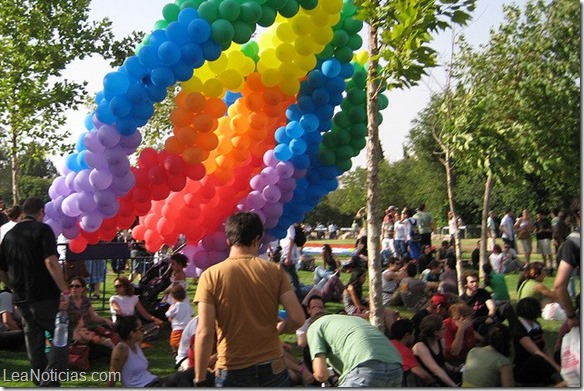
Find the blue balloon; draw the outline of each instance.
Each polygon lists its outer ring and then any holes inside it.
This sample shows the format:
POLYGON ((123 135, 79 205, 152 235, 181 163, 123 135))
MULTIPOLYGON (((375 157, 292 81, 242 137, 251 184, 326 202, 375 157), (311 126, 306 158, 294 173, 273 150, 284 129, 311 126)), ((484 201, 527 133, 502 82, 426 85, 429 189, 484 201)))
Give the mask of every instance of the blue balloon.
POLYGON ((287 144, 278 144, 274 149, 274 155, 278 160, 283 161, 287 161, 293 156, 292 151, 289 149, 287 144))
POLYGON ((301 110, 297 104, 291 104, 286 110, 286 118, 291 121, 293 120, 297 121, 300 120, 301 116, 303 115, 303 111, 301 110))
POLYGON ((164 100, 167 92, 165 87, 160 87, 153 85, 147 85, 147 91, 149 99, 153 102, 160 102, 164 100))
POLYGON ((177 19, 180 23, 184 23, 187 25, 193 20, 199 18, 199 14, 198 13, 194 8, 186 7, 179 12, 178 19, 177 19))
POLYGON ((178 44, 171 41, 166 41, 161 44, 158 48, 158 57, 160 58, 160 62, 164 65, 172 65, 176 63, 180 60, 181 54, 181 50, 178 44))
MULTIPOLYGON (((308 156, 306 155, 296 155, 298 156, 294 156, 291 160, 295 167, 298 169, 302 170, 308 168, 310 164, 310 160, 308 156)), ((298 187, 298 182, 297 185, 298 187)))
POLYGON ((341 70, 339 75, 344 79, 348 79, 353 75, 354 71, 354 67, 352 63, 342 63, 341 66, 341 70))
POLYGON ((316 106, 321 106, 325 105, 329 102, 330 98, 330 93, 324 87, 320 87, 320 88, 315 89, 313 93, 312 94, 312 98, 316 106))
POLYGON ((293 139, 301 137, 304 132, 304 130, 297 121, 290 121, 286 126, 286 132, 287 136, 293 139))
POLYGON ((200 44, 196 43, 187 43, 182 47, 181 51, 182 57, 181 56, 182 61, 186 64, 190 64, 194 69, 193 65, 197 63, 203 59, 203 52, 200 44))
POLYGON ((188 24, 184 23, 181 23, 177 21, 172 21, 166 28, 166 32, 168 40, 178 45, 182 45, 189 42, 188 29, 188 24))
POLYGON ((208 40, 202 43, 201 45, 203 52, 203 58, 208 61, 213 61, 219 58, 220 55, 222 51, 221 46, 217 43, 211 39, 208 39, 208 40))
POLYGON ((346 88, 346 84, 342 77, 336 77, 334 78, 328 79, 325 85, 326 85, 327 91, 328 89, 331 94, 335 93, 337 94, 341 94, 344 92, 346 88))
POLYGON ((85 143, 85 137, 88 132, 84 132, 82 133, 81 133, 76 143, 76 151, 81 152, 79 151, 83 151, 87 149, 85 143))
POLYGON ((340 74, 341 68, 341 63, 337 60, 333 58, 334 59, 329 59, 323 62, 321 69, 322 69, 322 73, 327 77, 332 78, 336 77, 340 74))
POLYGON ((325 120, 321 120, 319 124, 319 132, 325 132, 331 129, 332 129, 332 121, 329 119, 325 120))
POLYGON ((187 29, 190 38, 192 42, 197 43, 203 43, 207 41, 211 36, 211 27, 209 23, 204 19, 198 18, 190 22, 187 29))
POLYGON ((126 94, 127 101, 133 104, 141 104, 145 103, 149 101, 147 91, 145 86, 141 83, 134 83, 130 85, 126 94))
POLYGON ((79 152, 76 157, 77 163, 80 169, 78 170, 80 171, 84 169, 89 169, 89 165, 86 163, 85 156, 87 152, 86 150, 79 152))
POLYGON ((162 29, 158 29, 151 32, 148 38, 148 45, 156 49, 163 43, 169 40, 168 39, 166 32, 162 29))
POLYGON ((171 69, 167 67, 161 66, 152 70, 150 74, 152 83, 155 86, 162 88, 166 88, 174 84, 176 80, 174 75, 171 69))
POLYGON ((92 112, 84 118, 84 125, 86 129, 90 131, 94 129, 95 129, 95 127, 93 123, 93 118, 94 112, 92 112))
POLYGON ((319 172, 323 180, 330 180, 335 179, 338 174, 338 169, 337 171, 336 166, 322 166, 319 168, 319 172))
POLYGON ((294 155, 298 155, 302 154, 306 151, 307 147, 307 146, 306 142, 302 139, 292 139, 289 144, 289 148, 292 152, 294 155))
POLYGON ((285 144, 289 143, 290 139, 290 138, 287 134, 285 126, 280 126, 282 127, 277 128, 274 134, 274 136, 275 140, 279 143, 285 144))
POLYGON ((119 133, 124 136, 129 136, 133 134, 137 129, 137 123, 135 119, 129 116, 128 117, 120 118, 116 123, 116 127, 119 133))
POLYGON ((173 73, 176 80, 179 81, 186 81, 190 79, 193 75, 194 72, 193 67, 189 66, 183 62, 181 61, 171 66, 171 69, 173 73))
POLYGON ((306 113, 300 118, 299 122, 304 131, 309 133, 315 131, 318 127, 319 123, 319 119, 318 118, 315 114, 311 113, 306 113))
MULTIPOLYGON (((324 121, 329 120, 333 117, 334 113, 334 107, 328 104, 326 104, 318 107, 314 110, 314 114, 318 117, 320 122, 324 121)), ((321 128, 320 125, 319 128, 321 128)))
POLYGON ((125 116, 130 113, 132 107, 131 103, 127 100, 125 96, 115 96, 110 102, 110 109, 113 115, 119 118, 125 116))
POLYGON ((102 91, 100 91, 96 93, 95 98, 95 103, 98 105, 105 97, 105 93, 102 91))
POLYGON ((297 99, 297 104, 300 110, 304 112, 313 112, 315 109, 315 105, 313 101, 311 96, 301 96, 299 95, 297 99))
POLYGON ((96 115, 98 120, 103 123, 106 124, 110 124, 114 123, 116 119, 115 115, 111 112, 109 103, 107 100, 103 99, 99 104, 96 110, 96 115))
POLYGON ((122 67, 126 70, 129 76, 138 80, 142 79, 146 75, 148 74, 148 71, 137 56, 131 56, 126 59, 122 67))
POLYGON ((303 137, 304 141, 308 144, 308 149, 311 150, 318 150, 318 147, 322 141, 322 137, 324 137, 318 132, 314 131, 314 132, 305 133, 303 137))
POLYGON ((144 119, 148 120, 154 113, 154 107, 152 103, 153 102, 147 101, 146 102, 139 104, 135 104, 132 108, 131 115, 137 119, 144 119))
POLYGON ((310 86, 314 89, 324 86, 326 82, 326 78, 325 77, 321 71, 317 69, 311 71, 308 75, 308 82, 310 86))
POLYGON ((157 49, 151 46, 143 46, 138 53, 138 57, 141 63, 146 70, 150 70, 160 65, 160 60, 158 56, 158 52, 157 49))
POLYGON ((330 95, 329 101, 328 103, 332 106, 337 106, 341 104, 343 100, 343 96, 340 94, 335 93, 330 95))
POLYGON ((125 93, 130 84, 128 76, 119 71, 111 72, 106 75, 103 80, 104 90, 105 93, 113 97, 114 96, 120 95, 125 93))
POLYGON ((72 171, 77 172, 81 171, 81 167, 79 165, 77 159, 78 155, 79 154, 75 153, 67 156, 65 160, 66 165, 68 169, 72 171))

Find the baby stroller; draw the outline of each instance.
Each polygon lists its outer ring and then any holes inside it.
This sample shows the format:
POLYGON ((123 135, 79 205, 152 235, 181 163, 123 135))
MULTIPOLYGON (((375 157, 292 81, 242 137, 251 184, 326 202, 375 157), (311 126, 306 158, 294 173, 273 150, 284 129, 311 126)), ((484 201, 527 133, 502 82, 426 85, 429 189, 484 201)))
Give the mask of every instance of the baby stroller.
POLYGON ((161 261, 149 268, 139 282, 136 292, 143 307, 150 313, 160 319, 166 319, 165 314, 169 306, 167 303, 162 303, 158 297, 158 295, 170 286, 171 282, 170 278, 172 271, 170 265, 169 258, 165 257, 161 261))

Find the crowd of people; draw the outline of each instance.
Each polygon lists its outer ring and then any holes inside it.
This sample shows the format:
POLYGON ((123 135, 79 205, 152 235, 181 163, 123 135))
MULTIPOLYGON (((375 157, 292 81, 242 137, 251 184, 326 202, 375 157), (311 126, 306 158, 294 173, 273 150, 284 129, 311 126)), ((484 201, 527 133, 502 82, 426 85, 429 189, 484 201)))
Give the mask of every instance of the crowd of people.
MULTIPOLYGON (((383 331, 369 323, 369 303, 363 292, 367 276, 367 237, 358 237, 354 255, 344 264, 333 254, 330 244, 322 245, 322 261, 314 270, 314 286, 302 285, 297 272, 304 240, 294 224, 278 244, 280 254, 269 261, 258 256, 264 230, 260 218, 252 212, 237 212, 226 221, 225 230, 230 252, 226 260, 207 269, 199 278, 194 299, 197 309, 196 317, 186 292, 185 256, 177 253, 170 256, 170 284, 163 292, 164 316, 151 313, 143 306, 130 279, 120 274, 114 281, 115 294, 109 299, 111 318, 99 316, 93 307, 90 292, 92 283, 77 275, 66 280, 58 258, 54 233, 44 222, 44 203, 32 197, 10 213, 0 231, 0 279, 7 289, 0 293, 3 328, 23 333, 31 368, 40 371, 67 371, 70 349, 52 344, 46 355, 46 343, 52 339, 57 311, 67 310, 70 320, 70 344, 87 345, 90 359, 107 357, 110 369, 126 387, 253 386, 313 385, 355 387, 441 386, 493 387, 566 385, 561 376, 560 343, 548 348, 539 319, 547 305, 555 304, 561 307, 566 318, 557 341, 579 324, 579 301, 569 287, 574 273, 580 267, 579 204, 573 214, 578 228, 562 237, 551 235, 559 250, 546 252, 543 262, 531 261, 523 230, 549 230, 542 212, 531 225, 527 210, 511 225, 515 231, 509 232, 508 212, 500 223, 504 245, 514 250, 516 240, 522 244, 526 260, 517 287, 518 304, 512 305, 504 274, 508 265, 495 238, 489 263, 483 265, 483 281, 475 270, 467 270, 461 277, 464 288, 459 295, 455 252, 451 241, 444 241, 439 249, 433 248, 431 234, 436 228, 431 214, 421 204, 417 209, 389 207, 383 222, 383 331), (149 326, 159 327, 165 322, 170 323, 169 345, 178 371, 164 378, 151 371, 143 350, 149 326), (298 347, 303 349, 303 360, 298 360, 279 336, 284 333, 295 333, 298 347), (554 289, 548 289, 543 283, 554 255, 557 262, 554 289), (341 301, 344 310, 328 315, 327 301, 341 301), (414 313, 410 320, 392 309, 399 305, 414 313), (340 282, 342 272, 351 272, 347 285, 340 282)), ((58 387, 59 381, 52 378, 37 385, 58 387)), ((113 376, 108 386, 118 383, 113 376)))

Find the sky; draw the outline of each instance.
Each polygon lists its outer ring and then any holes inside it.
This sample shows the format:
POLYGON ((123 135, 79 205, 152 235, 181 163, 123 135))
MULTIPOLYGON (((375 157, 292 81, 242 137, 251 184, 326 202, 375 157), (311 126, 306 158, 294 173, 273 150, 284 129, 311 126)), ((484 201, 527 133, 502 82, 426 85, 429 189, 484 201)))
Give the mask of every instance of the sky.
MULTIPOLYGON (((443 66, 429 70, 429 75, 423 78, 418 86, 405 90, 395 90, 388 94, 389 106, 382 112, 384 120, 380 127, 380 138, 385 156, 391 161, 397 161, 403 157, 403 145, 406 141, 411 122, 429 101, 431 94, 440 91, 445 85, 445 74, 443 66)), ((135 30, 150 32, 155 22, 162 17, 162 8, 169 1, 161 0, 92 0, 90 7, 90 20, 97 20, 108 17, 112 22, 112 29, 117 38, 122 38, 135 30)), ((437 35, 431 45, 438 53, 439 65, 449 61, 453 34, 464 34, 468 42, 475 46, 488 43, 490 29, 498 27, 503 18, 502 8, 503 4, 517 4, 523 9, 528 0, 477 0, 477 6, 468 25, 462 29, 458 28, 455 32, 449 31, 437 35)), ((88 81, 87 91, 91 97, 103 89, 103 77, 112 70, 105 61, 94 56, 81 61, 77 61, 71 64, 65 73, 65 77, 79 82, 88 81)), ((67 122, 63 130, 69 133, 73 144, 85 129, 83 124, 88 112, 85 108, 67 113, 67 122)), ((353 159, 353 166, 366 167, 366 149, 353 159)), ((62 164, 64 157, 59 156, 51 158, 58 168, 62 164)), ((361 33, 366 33, 365 27, 361 33)))

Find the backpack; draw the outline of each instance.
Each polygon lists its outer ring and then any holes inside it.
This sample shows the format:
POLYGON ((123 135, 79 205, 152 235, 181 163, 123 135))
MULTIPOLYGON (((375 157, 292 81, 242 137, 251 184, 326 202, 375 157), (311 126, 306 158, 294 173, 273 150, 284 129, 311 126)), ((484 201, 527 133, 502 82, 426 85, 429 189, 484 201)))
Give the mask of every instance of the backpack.
POLYGON ((303 230, 302 227, 295 225, 295 233, 294 242, 297 247, 302 247, 306 243, 307 239, 306 235, 303 230))
POLYGON ((421 234, 420 236, 418 225, 416 220, 414 219, 410 219, 411 229, 410 231, 411 239, 413 242, 417 242, 421 241, 421 234))

